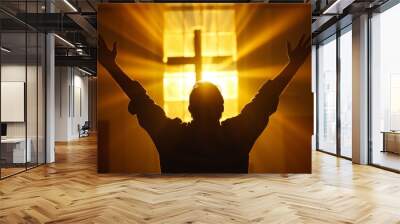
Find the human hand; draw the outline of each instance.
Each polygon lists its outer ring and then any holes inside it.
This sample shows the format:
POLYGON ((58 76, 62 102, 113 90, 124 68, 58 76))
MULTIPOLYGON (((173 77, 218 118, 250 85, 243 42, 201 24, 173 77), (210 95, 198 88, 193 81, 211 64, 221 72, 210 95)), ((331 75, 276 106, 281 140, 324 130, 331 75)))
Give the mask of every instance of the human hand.
POLYGON ((291 63, 302 64, 305 60, 310 52, 311 38, 311 36, 308 36, 307 39, 305 34, 303 34, 300 40, 297 45, 293 50, 291 46, 291 45, 288 40, 287 45, 287 51, 290 62, 291 63))
POLYGON ((111 66, 115 65, 115 61, 117 54, 117 43, 115 42, 113 43, 113 47, 112 49, 108 48, 108 47, 102 36, 99 36, 98 41, 98 50, 99 54, 98 59, 101 64, 105 67, 108 68, 111 66))

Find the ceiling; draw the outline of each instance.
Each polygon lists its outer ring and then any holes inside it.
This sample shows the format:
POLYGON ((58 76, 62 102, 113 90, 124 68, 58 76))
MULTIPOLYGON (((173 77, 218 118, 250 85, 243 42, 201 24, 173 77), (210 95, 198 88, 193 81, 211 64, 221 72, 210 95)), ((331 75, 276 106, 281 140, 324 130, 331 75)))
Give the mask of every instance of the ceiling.
MULTIPOLYGON (((66 64, 80 66, 84 65, 93 70, 96 70, 96 51, 97 39, 96 27, 97 13, 96 8, 97 4, 107 2, 125 2, 134 3, 140 1, 126 0, 47 0, 47 6, 45 0, 34 1, 26 3, 28 1, 8 0, 1 0, 0 5, 0 24, 3 32, 2 39, 2 45, 14 49, 12 54, 19 55, 25 55, 25 40, 24 33, 27 28, 32 31, 45 32, 55 32, 62 38, 77 46, 73 48, 60 38, 56 38, 56 64, 61 65, 66 64)), ((313 37, 314 41, 318 41, 318 39, 328 35, 336 29, 335 25, 340 20, 346 21, 344 18, 383 4, 386 0, 274 0, 269 0, 265 1, 259 0, 252 1, 244 0, 234 1, 230 0, 224 2, 249 2, 292 3, 306 2, 312 5, 313 18, 312 23, 313 37)), ((36 45, 28 40, 28 54, 36 49, 36 45)), ((158 0, 152 1, 144 0, 143 2, 166 2, 168 1, 158 0)), ((182 0, 170 0, 167 2, 182 2, 182 0)), ((346 25, 345 21, 340 23, 346 25)))

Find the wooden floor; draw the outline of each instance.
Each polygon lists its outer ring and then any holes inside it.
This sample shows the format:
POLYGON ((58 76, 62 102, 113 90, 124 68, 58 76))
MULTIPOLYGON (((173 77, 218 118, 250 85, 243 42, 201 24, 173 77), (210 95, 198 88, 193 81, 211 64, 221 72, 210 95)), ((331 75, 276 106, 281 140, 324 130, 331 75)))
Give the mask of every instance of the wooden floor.
POLYGON ((391 168, 396 170, 400 170, 400 154, 397 154, 389 152, 383 152, 376 150, 373 155, 373 161, 374 163, 382 166, 391 168))
POLYGON ((94 138, 88 138, 84 140, 57 146, 57 163, 40 167, 0 181, 0 223, 178 223, 388 223, 400 223, 400 175, 372 167, 353 165, 348 161, 318 152, 313 153, 313 175, 221 175, 199 176, 140 176, 117 174, 100 175, 96 173, 96 147, 94 138))
POLYGON ((1 176, 2 178, 5 177, 21 172, 25 171, 26 169, 25 167, 21 168, 17 167, 19 168, 13 168, 15 167, 8 168, 8 167, 6 168, 1 168, 1 176))

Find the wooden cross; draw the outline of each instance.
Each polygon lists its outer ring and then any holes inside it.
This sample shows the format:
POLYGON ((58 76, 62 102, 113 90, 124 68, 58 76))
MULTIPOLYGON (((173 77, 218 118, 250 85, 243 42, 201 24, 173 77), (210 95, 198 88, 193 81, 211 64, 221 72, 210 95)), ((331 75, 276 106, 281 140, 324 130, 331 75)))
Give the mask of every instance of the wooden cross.
POLYGON ((204 57, 202 56, 201 41, 201 30, 194 30, 194 47, 195 53, 194 57, 168 57, 167 62, 168 65, 176 65, 195 64, 196 80, 197 81, 201 80, 202 76, 202 64, 205 63, 211 64, 214 63, 221 63, 225 61, 230 60, 232 61, 232 56, 224 56, 204 57))

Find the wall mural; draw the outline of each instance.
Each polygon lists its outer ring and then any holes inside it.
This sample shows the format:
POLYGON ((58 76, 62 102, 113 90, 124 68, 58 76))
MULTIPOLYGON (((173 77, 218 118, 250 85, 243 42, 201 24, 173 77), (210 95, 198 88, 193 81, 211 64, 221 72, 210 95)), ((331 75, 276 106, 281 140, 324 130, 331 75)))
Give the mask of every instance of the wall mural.
POLYGON ((277 4, 187 3, 146 3, 142 4, 100 4, 98 14, 99 45, 98 70, 98 172, 153 173, 311 173, 311 141, 313 122, 313 101, 311 89, 311 9, 309 4, 277 4))

